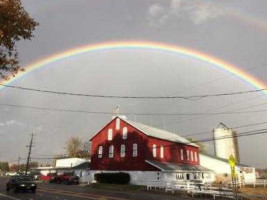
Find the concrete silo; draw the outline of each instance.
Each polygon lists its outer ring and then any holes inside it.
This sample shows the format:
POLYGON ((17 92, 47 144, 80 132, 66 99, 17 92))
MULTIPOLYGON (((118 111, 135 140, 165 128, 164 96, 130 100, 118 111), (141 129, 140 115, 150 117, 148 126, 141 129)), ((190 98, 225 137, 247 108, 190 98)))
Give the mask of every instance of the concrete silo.
POLYGON ((238 163, 240 161, 239 152, 238 141, 237 132, 232 130, 232 129, 227 127, 225 124, 222 123, 221 122, 217 128, 213 130, 214 140, 215 153, 217 157, 225 159, 229 159, 230 155, 233 155, 236 159, 238 163))

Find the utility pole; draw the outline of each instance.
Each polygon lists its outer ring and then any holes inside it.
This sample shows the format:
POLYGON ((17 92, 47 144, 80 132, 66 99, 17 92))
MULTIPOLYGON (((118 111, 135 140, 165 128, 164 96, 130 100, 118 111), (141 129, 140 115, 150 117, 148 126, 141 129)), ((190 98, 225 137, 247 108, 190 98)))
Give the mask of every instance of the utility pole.
POLYGON ((20 161, 21 157, 19 155, 18 160, 17 169, 17 173, 19 173, 20 167, 20 161))
POLYGON ((31 137, 30 144, 25 147, 29 147, 28 155, 27 160, 26 169, 25 174, 26 176, 29 168, 29 166, 31 152, 33 146, 32 146, 34 134, 32 132, 31 137))

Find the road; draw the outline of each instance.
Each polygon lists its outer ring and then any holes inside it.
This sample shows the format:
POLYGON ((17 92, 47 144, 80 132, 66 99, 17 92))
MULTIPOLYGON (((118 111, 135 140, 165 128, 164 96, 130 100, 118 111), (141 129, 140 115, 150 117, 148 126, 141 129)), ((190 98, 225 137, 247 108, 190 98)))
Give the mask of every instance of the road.
MULTIPOLYGON (((156 194, 145 192, 120 191, 103 190, 99 189, 95 189, 73 185, 50 184, 48 183, 39 183, 36 193, 32 194, 31 192, 19 193, 5 192, 5 186, 7 179, 5 178, 0 178, 0 200, 59 200, 116 200, 172 200, 177 199, 177 197, 169 195, 156 194)), ((182 198, 185 199, 191 199, 189 198, 182 198)))

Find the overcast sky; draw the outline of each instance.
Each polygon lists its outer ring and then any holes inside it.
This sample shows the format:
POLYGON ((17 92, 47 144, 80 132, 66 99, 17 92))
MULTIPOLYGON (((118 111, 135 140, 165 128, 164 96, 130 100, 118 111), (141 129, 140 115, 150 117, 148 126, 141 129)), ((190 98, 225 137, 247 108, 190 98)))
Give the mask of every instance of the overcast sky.
MULTIPOLYGON (((21 64, 25 66, 40 59, 78 46, 110 41, 134 40, 158 42, 187 47, 221 59, 246 70, 264 82, 267 82, 267 36, 267 0, 236 0, 214 1, 202 0, 142 0, 128 1, 118 0, 114 1, 106 0, 99 1, 85 0, 22 0, 23 5, 33 18, 40 23, 35 32, 33 41, 20 42, 18 45, 21 64)), ((180 55, 151 50, 118 49, 80 55, 51 64, 28 74, 12 84, 21 86, 78 93, 139 96, 187 95, 210 94, 250 90, 255 88, 237 77, 202 61, 180 55)), ((18 156, 26 157, 27 151, 26 146, 30 138, 29 134, 34 131, 36 135, 33 157, 43 157, 63 153, 66 141, 72 136, 77 136, 86 142, 111 119, 112 115, 104 115, 58 112, 13 108, 0 105, 0 160, 16 160, 18 156)), ((122 112, 130 113, 179 113, 222 112, 236 110, 246 111, 253 110, 264 110, 267 104, 267 96, 261 93, 191 100, 141 100, 101 99, 37 93, 6 88, 0 91, 0 103, 64 109, 111 112, 119 104, 122 112)), ((258 113, 204 116, 145 116, 129 115, 128 118, 139 122, 175 132, 181 136, 208 131, 209 133, 193 136, 197 139, 211 138, 213 129, 221 122, 231 127, 267 121, 267 112, 258 113)), ((241 157, 241 162, 258 167, 267 167, 267 134, 239 138, 241 157)), ((267 126, 261 125, 236 130, 240 132, 261 129, 267 126)), ((213 153, 213 143, 206 143, 209 153, 213 153)))

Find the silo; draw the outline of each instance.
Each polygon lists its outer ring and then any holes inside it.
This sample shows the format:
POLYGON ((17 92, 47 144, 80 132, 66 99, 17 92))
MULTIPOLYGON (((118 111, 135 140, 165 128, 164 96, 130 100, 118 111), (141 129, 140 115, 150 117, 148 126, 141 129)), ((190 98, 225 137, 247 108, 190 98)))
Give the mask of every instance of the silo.
POLYGON ((213 130, 214 139, 215 153, 217 157, 225 159, 229 159, 230 155, 233 155, 236 159, 238 163, 240 159, 239 156, 239 152, 238 141, 237 132, 232 130, 232 129, 227 127, 225 124, 222 123, 221 122, 217 128, 213 130))

